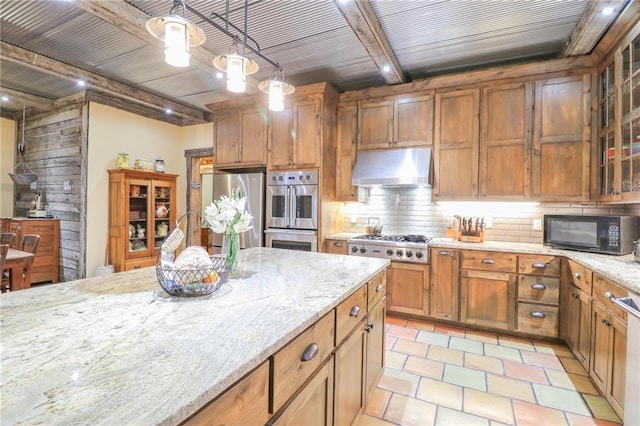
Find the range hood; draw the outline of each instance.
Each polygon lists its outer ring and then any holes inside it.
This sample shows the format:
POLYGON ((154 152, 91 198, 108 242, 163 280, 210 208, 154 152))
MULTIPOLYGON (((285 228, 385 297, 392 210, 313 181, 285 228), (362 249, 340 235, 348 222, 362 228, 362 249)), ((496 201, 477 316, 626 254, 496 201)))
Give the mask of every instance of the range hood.
POLYGON ((431 148, 409 148, 403 149, 372 151, 362 151, 358 152, 352 175, 352 185, 361 187, 382 186, 412 186, 423 185, 430 186, 430 180, 431 148))

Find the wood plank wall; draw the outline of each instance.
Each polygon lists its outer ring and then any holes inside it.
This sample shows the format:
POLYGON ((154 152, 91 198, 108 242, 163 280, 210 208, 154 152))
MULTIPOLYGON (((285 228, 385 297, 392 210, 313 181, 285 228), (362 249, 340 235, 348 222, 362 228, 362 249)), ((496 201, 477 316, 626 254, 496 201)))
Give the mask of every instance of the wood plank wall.
MULTIPOLYGON (((25 131, 25 152, 23 159, 38 177, 35 191, 28 186, 15 186, 14 197, 14 216, 26 217, 36 190, 43 191, 43 205, 49 205, 54 216, 60 217, 60 281, 69 281, 85 277, 86 201, 86 172, 82 171, 86 156, 86 110, 89 106, 84 102, 66 106, 53 111, 37 114, 28 110, 25 131), (66 195, 63 190, 64 181, 72 181, 72 192, 66 195)), ((22 138, 22 119, 18 126, 16 145, 22 138)))

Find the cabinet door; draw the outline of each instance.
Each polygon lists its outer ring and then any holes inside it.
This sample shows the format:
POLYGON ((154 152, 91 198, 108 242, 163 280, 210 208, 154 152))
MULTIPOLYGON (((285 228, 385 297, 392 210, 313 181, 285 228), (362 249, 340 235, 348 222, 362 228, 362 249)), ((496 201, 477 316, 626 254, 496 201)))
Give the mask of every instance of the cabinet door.
POLYGON ((394 146, 399 147, 423 146, 432 144, 433 103, 433 96, 421 96, 419 97, 413 97, 397 99, 394 103, 394 146))
POLYGON ((412 314, 423 316, 428 315, 429 302, 428 298, 429 292, 429 265, 414 264, 398 262, 392 262, 391 266, 388 270, 388 276, 387 280, 388 288, 387 306, 389 311, 412 314))
MULTIPOLYGON (((612 313, 609 317, 609 329, 610 333, 608 354, 609 356, 609 366, 608 383, 606 397, 618 415, 622 418, 624 409, 626 373, 627 347, 627 325, 612 313)), ((630 371, 637 375, 637 365, 630 365, 630 371)), ((638 339, 638 336, 633 337, 638 339)))
POLYGON ((607 379, 609 359, 608 355, 609 347, 609 337, 608 316, 604 307, 598 303, 593 302, 592 327, 592 333, 591 338, 592 344, 590 368, 590 376, 603 394, 606 394, 607 388, 607 379))
POLYGON ((363 409, 364 411, 365 401, 364 388, 365 382, 366 344, 366 330, 364 321, 357 326, 355 331, 346 339, 340 348, 335 352, 335 386, 334 395, 335 399, 334 418, 337 425, 351 425, 363 409))
POLYGON ((320 166, 321 146, 320 140, 321 134, 320 114, 321 102, 320 100, 315 99, 308 101, 294 103, 294 124, 295 134, 293 138, 292 154, 293 158, 293 165, 298 168, 314 168, 320 166))
POLYGON ((431 263, 430 304, 430 317, 439 318, 454 321, 459 321, 458 311, 459 295, 459 271, 458 251, 449 249, 431 249, 430 258, 431 263))
POLYGON ((462 270, 461 287, 461 321, 466 323, 508 330, 515 330, 516 294, 515 288, 516 282, 515 275, 506 273, 472 270, 462 270))
POLYGON ((365 402, 368 402, 370 396, 384 370, 385 352, 385 346, 384 342, 385 334, 386 308, 386 302, 383 300, 370 310, 368 320, 367 348, 366 363, 365 402))
POLYGON ((215 159, 216 165, 235 165, 238 160, 239 146, 239 117, 237 112, 228 112, 230 113, 217 114, 214 122, 215 138, 214 144, 215 148, 215 159))
POLYGON ((346 240, 325 240, 325 250, 327 253, 347 255, 347 249, 348 245, 346 240))
POLYGON ((478 198, 478 161, 479 139, 479 89, 436 94, 435 117, 434 158, 435 175, 433 191, 435 198, 440 200, 449 199, 467 199, 478 198))
POLYGON ((583 76, 559 78, 537 81, 535 89, 535 120, 533 144, 533 197, 543 201, 589 201, 590 146, 590 76, 587 74, 583 76))
POLYGON ((357 106, 354 104, 341 106, 337 109, 337 132, 336 185, 336 199, 340 201, 357 201, 357 188, 351 184, 353 167, 355 163, 356 155, 357 121, 357 106))
POLYGON ((149 244, 149 223, 153 220, 154 212, 152 208, 153 189, 151 180, 137 179, 126 179, 126 190, 128 195, 125 210, 128 215, 128 240, 123 239, 126 245, 124 248, 126 254, 125 259, 138 259, 152 256, 152 248, 149 244))
POLYGON ((358 150, 385 148, 389 148, 392 144, 393 140, 393 101, 387 100, 388 101, 366 102, 359 103, 358 122, 358 150))
POLYGON ((159 180, 154 179, 152 182, 151 203, 152 208, 150 216, 148 238, 149 247, 154 247, 153 255, 157 256, 159 250, 169 231, 176 221, 176 187, 175 182, 171 181, 159 180))
POLYGON ((480 198, 506 200, 517 200, 528 199, 530 195, 532 108, 533 104, 533 82, 484 88, 482 95, 482 115, 480 149, 479 178, 480 186, 480 198))
POLYGON ((269 166, 274 169, 281 168, 289 168, 292 162, 292 155, 291 148, 293 143, 294 125, 294 110, 292 105, 286 105, 283 111, 275 112, 271 112, 269 151, 269 166))
POLYGON ((266 113, 260 110, 251 109, 239 112, 240 128, 240 141, 239 164, 244 165, 266 165, 267 139, 267 122, 266 113))

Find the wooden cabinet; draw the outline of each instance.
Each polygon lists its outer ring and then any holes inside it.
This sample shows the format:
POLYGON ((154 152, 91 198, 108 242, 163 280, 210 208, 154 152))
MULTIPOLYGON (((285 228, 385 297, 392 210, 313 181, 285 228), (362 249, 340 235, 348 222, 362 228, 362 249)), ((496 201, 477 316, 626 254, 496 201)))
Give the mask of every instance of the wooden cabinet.
POLYGON ((387 281, 388 290, 387 299, 387 307, 390 312, 394 312, 410 314, 421 316, 427 316, 429 307, 429 265, 418 264, 399 262, 391 262, 391 266, 388 270, 387 281))
POLYGON ((347 255, 348 253, 347 249, 348 245, 346 240, 330 240, 326 239, 325 242, 325 252, 327 253, 347 255))
POLYGON ((157 255, 163 240, 176 220, 176 175, 125 169, 109 170, 109 245, 110 261, 117 272, 143 267, 152 266, 157 262, 157 255))
POLYGON ((225 425, 264 425, 269 418, 268 404, 269 390, 269 361, 262 364, 248 375, 230 388, 214 401, 207 405, 183 424, 186 426, 225 425))
POLYGON ((589 201, 589 196, 591 101, 591 91, 590 74, 579 76, 563 77, 535 81, 535 96, 532 176, 533 188, 533 198, 542 201, 589 201))
POLYGON ((360 101, 358 107, 358 150, 396 148, 432 145, 433 96, 429 94, 414 94, 400 97, 364 101, 360 101))
POLYGON ((479 119, 479 103, 480 93, 479 89, 469 89, 436 94, 435 101, 434 165, 435 171, 433 194, 435 200, 465 200, 477 198, 478 194, 479 119))
POLYGON ((485 326, 498 329, 515 330, 516 296, 516 254, 466 250, 461 252, 460 318, 463 323, 485 326))
POLYGON ((591 323, 592 301, 591 297, 592 287, 592 272, 581 265, 571 260, 563 260, 561 271, 561 335, 586 370, 589 371, 591 344, 591 323))
POLYGON ((322 126, 321 121, 321 100, 316 98, 295 100, 293 104, 286 106, 284 111, 270 113, 269 147, 268 164, 269 169, 312 168, 320 167, 322 126))
POLYGON ((264 166, 267 162, 267 116, 266 112, 255 107, 242 107, 228 110, 221 110, 215 114, 214 129, 215 167, 264 166))
POLYGON ((365 374, 367 350, 367 335, 363 317, 355 329, 336 351, 335 356, 335 385, 334 396, 335 400, 334 413, 334 420, 336 425, 351 425, 365 408, 365 374))
POLYGON ((533 82, 484 87, 482 91, 479 176, 480 192, 480 199, 503 200, 520 200, 529 199, 531 195, 531 134, 533 114, 533 82))
POLYGON ((517 331, 541 336, 558 337, 560 292, 560 259, 554 256, 542 255, 530 255, 520 254, 518 258, 518 284, 517 331))
POLYGON ((336 199, 340 201, 357 201, 357 187, 351 185, 352 177, 352 172, 356 157, 357 152, 356 148, 357 132, 357 105, 354 103, 339 105, 337 112, 337 142, 336 165, 336 199))
POLYGON ((365 402, 369 402, 371 394, 375 388, 384 370, 385 352, 385 347, 384 340, 385 336, 386 314, 386 303, 384 292, 382 299, 369 310, 369 315, 367 319, 367 349, 365 375, 365 402))
POLYGON ((2 232, 10 232, 16 234, 14 242, 15 249, 20 247, 23 236, 28 235, 40 235, 40 240, 39 245, 32 264, 31 280, 31 284, 46 282, 58 283, 59 279, 60 247, 60 219, 13 218, 2 220, 2 232))
POLYGON ((430 315, 431 317, 455 321, 459 321, 459 251, 451 249, 440 249, 434 248, 430 250, 430 264, 431 272, 429 298, 430 300, 430 315))

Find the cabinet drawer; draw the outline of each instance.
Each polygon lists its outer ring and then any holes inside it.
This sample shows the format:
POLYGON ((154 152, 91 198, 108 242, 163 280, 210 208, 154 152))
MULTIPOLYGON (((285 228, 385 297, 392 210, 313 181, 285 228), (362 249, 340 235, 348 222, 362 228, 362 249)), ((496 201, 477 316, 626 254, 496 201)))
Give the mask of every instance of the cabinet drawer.
POLYGON ((320 319, 273 356, 272 399, 270 412, 274 413, 280 409, 333 351, 335 332, 335 311, 333 310, 320 319))
POLYGON ((154 258, 148 258, 137 260, 126 261, 125 264, 125 271, 136 269, 138 269, 148 267, 155 266, 157 262, 157 258, 153 257, 154 258))
POLYGON ((609 281, 597 274, 593 274, 593 298, 604 306, 609 311, 617 316, 625 322, 627 321, 627 312, 615 305, 605 293, 609 293, 616 298, 621 297, 628 297, 628 291, 609 281))
POLYGON ((346 240, 326 240, 325 245, 326 243, 326 251, 327 253, 348 255, 347 249, 348 245, 346 240))
POLYGON ((558 337, 558 313, 559 309, 556 307, 525 303, 518 303, 518 331, 526 333, 536 334, 541 336, 554 337, 558 337))
POLYGON ((579 288, 588 295, 592 295, 592 271, 585 267, 571 260, 567 260, 571 279, 575 286, 579 288))
POLYGON ((383 272, 371 280, 368 284, 368 288, 367 292, 368 298, 367 307, 367 311, 370 311, 377 303, 381 301, 386 294, 387 290, 386 279, 386 272, 383 272))
POLYGON ((517 258, 517 254, 470 250, 466 250, 462 252, 462 260, 461 269, 475 269, 516 273, 517 258))
POLYGON ((540 255, 519 255, 519 273, 524 274, 542 276, 558 277, 560 269, 560 259, 554 256, 540 255))
POLYGON ((366 316, 367 310, 367 285, 364 285, 347 299, 338 305, 336 312, 336 344, 339 344, 362 320, 366 316))
POLYGON ((558 305, 559 303, 559 292, 560 282, 559 278, 553 278, 530 276, 519 276, 518 287, 518 297, 519 301, 526 301, 545 304, 558 305))

